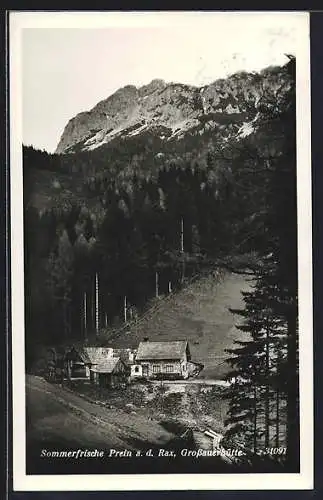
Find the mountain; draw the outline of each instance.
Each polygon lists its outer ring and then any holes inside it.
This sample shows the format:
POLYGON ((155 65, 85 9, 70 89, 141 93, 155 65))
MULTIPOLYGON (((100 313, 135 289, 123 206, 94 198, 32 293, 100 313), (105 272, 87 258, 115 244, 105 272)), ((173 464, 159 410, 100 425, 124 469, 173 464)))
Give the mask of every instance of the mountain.
POLYGON ((93 150, 118 138, 130 138, 150 132, 164 141, 173 141, 184 137, 188 133, 201 136, 208 130, 212 130, 220 136, 222 141, 227 141, 233 136, 244 137, 252 133, 257 127, 257 122, 264 102, 275 98, 279 93, 287 91, 291 84, 286 66, 281 67, 269 67, 258 73, 240 72, 201 87, 192 86, 180 83, 167 83, 159 79, 152 80, 149 84, 138 88, 133 85, 128 85, 120 89, 89 111, 79 113, 67 123, 56 150, 57 154, 93 150))

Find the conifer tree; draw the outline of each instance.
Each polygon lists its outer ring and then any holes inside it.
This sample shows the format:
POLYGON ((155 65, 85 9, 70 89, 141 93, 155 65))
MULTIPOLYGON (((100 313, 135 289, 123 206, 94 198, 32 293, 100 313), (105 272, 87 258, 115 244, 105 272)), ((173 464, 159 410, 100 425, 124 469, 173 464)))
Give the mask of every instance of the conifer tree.
POLYGON ((60 315, 61 325, 60 325, 63 331, 63 336, 65 340, 69 339, 71 335, 71 283, 73 272, 74 256, 72 246, 69 239, 67 231, 63 230, 59 238, 56 252, 52 252, 48 259, 48 272, 49 276, 48 283, 51 293, 53 303, 56 304, 55 312, 60 315))
MULTIPOLYGON (((268 445, 273 435, 277 445, 280 441, 280 421, 282 421, 282 400, 285 399, 287 408, 285 443, 287 447, 287 463, 289 470, 297 469, 299 460, 298 360, 297 253, 296 182, 295 87, 292 81, 290 90, 284 94, 283 101, 279 94, 275 103, 262 102, 263 112, 270 126, 275 126, 277 135, 280 139, 277 144, 272 142, 270 155, 265 162, 265 188, 264 212, 258 229, 262 229, 264 236, 258 249, 260 267, 256 271, 257 277, 253 292, 244 295, 245 307, 242 311, 235 311, 244 318, 243 324, 239 326, 240 330, 247 332, 251 337, 247 343, 241 343, 242 347, 230 351, 235 356, 229 360, 233 368, 228 377, 239 377, 247 387, 251 382, 262 401, 264 416, 262 424, 264 432, 264 445, 268 445), (274 424, 274 432, 270 427, 274 424)), ((251 401, 243 402, 233 383, 229 391, 230 405, 228 424, 232 424, 227 433, 233 433, 242 425, 250 425, 253 418, 255 439, 259 432, 255 410, 251 401), (246 411, 241 412, 241 403, 246 411), (245 408, 246 403, 249 411, 245 408)), ((291 60, 288 66, 293 81, 295 76, 295 61, 291 60)))
POLYGON ((253 439, 252 449, 256 452, 257 448, 256 443, 264 448, 270 445, 271 412, 273 391, 272 387, 274 346, 276 345, 277 326, 274 320, 268 297, 261 288, 259 280, 256 278, 252 291, 243 293, 245 308, 241 310, 230 310, 243 318, 242 322, 237 328, 247 336, 247 340, 235 342, 240 346, 227 351, 231 356, 228 360, 232 368, 228 375, 228 379, 234 381, 229 390, 227 396, 230 400, 229 418, 226 423, 230 425, 229 432, 230 436, 235 433, 236 425, 239 419, 246 420, 253 430, 253 437, 248 440, 253 439), (250 395, 249 399, 242 398, 239 404, 239 389, 244 396, 245 391, 250 395), (245 409, 245 415, 241 414, 240 409, 241 402, 245 409), (236 386, 235 380, 239 380, 239 387, 236 386))

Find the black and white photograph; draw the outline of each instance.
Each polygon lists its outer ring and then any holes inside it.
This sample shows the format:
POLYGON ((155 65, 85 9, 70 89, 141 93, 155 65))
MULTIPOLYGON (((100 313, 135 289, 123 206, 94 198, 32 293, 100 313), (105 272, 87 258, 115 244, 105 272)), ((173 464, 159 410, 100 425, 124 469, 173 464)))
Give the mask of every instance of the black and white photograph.
POLYGON ((312 293, 309 14, 302 12, 11 12, 9 21, 12 328, 13 415, 13 479, 16 490, 247 489, 300 489, 312 486, 313 451, 312 350, 312 293))

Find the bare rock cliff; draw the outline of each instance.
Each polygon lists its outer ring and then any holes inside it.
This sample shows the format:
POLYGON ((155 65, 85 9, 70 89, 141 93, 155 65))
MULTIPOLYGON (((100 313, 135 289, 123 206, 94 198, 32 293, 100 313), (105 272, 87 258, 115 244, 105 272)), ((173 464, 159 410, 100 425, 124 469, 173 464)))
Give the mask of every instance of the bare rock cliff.
POLYGON ((118 137, 128 138, 148 131, 158 134, 161 139, 168 140, 183 137, 188 131, 202 135, 204 130, 217 129, 229 130, 233 128, 237 134, 246 135, 251 133, 256 125, 257 114, 263 100, 275 100, 277 93, 287 90, 290 84, 285 66, 268 68, 259 73, 251 73, 241 72, 202 87, 197 87, 179 83, 167 83, 159 78, 139 88, 129 85, 118 90, 106 99, 100 102, 91 111, 79 113, 68 122, 57 147, 56 153, 65 153, 94 150, 118 137))

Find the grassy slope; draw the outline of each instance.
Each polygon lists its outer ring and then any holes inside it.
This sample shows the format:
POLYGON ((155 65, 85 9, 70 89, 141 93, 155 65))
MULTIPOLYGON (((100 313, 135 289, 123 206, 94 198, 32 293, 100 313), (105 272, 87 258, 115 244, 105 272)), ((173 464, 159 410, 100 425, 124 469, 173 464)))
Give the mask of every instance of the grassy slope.
POLYGON ((241 319, 229 312, 228 308, 238 308, 243 306, 241 291, 249 289, 250 283, 244 275, 225 273, 219 281, 219 277, 211 275, 201 278, 192 284, 166 298, 155 299, 150 311, 134 326, 111 339, 110 344, 116 347, 137 347, 139 342, 145 337, 149 337, 149 340, 158 340, 165 341, 170 340, 187 339, 190 344, 192 360, 203 363, 205 367, 199 376, 221 378, 228 368, 224 361, 227 356, 224 350, 233 346, 233 341, 241 337, 241 333, 235 326, 241 319))

